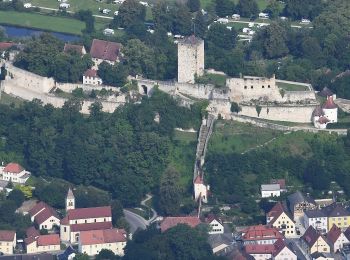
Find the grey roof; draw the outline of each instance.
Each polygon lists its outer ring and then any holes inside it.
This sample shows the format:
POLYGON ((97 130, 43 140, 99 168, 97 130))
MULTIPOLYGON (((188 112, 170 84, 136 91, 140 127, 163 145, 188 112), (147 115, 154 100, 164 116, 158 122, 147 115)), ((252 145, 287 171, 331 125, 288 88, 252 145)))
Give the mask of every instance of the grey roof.
POLYGON ((327 213, 322 209, 318 209, 314 210, 307 210, 303 213, 309 218, 314 218, 327 217, 327 213))
POLYGON ((220 245, 225 244, 229 246, 230 245, 231 245, 234 239, 232 236, 232 233, 227 233, 225 234, 215 234, 209 235, 208 240, 208 242, 212 248, 214 248, 220 245))
POLYGON ((70 199, 74 199, 74 195, 70 187, 67 194, 67 197, 65 198, 70 199))
POLYGON ((334 203, 324 208, 325 211, 328 217, 335 217, 346 216, 350 216, 350 212, 349 212, 342 206, 336 203, 334 203))
POLYGON ((8 186, 8 181, 0 180, 0 188, 6 188, 7 184, 8 186))
POLYGON ((287 197, 289 203, 289 207, 292 212, 293 210, 295 205, 299 203, 306 202, 316 205, 315 201, 310 197, 306 196, 303 195, 300 191, 296 191, 296 192, 292 194, 287 197))
POLYGON ((280 190, 280 185, 278 184, 262 184, 261 187, 261 191, 276 191, 280 190))

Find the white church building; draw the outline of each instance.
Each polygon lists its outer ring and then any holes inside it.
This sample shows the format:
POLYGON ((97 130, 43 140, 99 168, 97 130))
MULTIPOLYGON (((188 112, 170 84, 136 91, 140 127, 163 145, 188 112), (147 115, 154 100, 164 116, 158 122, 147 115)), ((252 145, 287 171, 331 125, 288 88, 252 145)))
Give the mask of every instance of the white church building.
POLYGON ((338 108, 336 104, 334 103, 333 96, 328 96, 326 101, 323 105, 322 108, 318 107, 314 110, 313 115, 313 123, 316 128, 322 129, 326 129, 328 123, 337 123, 338 108))

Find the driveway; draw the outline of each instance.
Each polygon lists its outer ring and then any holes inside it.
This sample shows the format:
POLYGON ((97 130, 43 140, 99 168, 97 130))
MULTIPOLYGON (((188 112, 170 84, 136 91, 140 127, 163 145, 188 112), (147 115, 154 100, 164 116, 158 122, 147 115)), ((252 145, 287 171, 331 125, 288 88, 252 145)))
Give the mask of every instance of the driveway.
POLYGON ((141 229, 143 230, 147 228, 148 223, 145 219, 138 215, 128 210, 124 209, 123 211, 125 216, 126 221, 129 223, 130 227, 130 231, 133 235, 137 229, 141 229))

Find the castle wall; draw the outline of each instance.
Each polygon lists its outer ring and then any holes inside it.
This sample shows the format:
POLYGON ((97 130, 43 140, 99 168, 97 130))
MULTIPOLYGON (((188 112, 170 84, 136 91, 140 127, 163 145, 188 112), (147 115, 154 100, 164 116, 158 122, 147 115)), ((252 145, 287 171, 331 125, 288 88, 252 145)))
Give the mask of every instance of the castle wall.
POLYGON ((110 86, 106 86, 102 85, 98 86, 92 85, 88 85, 80 83, 59 83, 57 82, 55 86, 65 92, 70 93, 75 89, 77 88, 81 88, 85 91, 87 92, 91 92, 93 90, 99 90, 99 91, 103 89, 108 90, 116 91, 117 89, 117 88, 110 86))
POLYGON ((185 43, 181 41, 178 44, 178 82, 183 83, 194 83, 195 77, 194 79, 196 73, 199 76, 203 75, 204 69, 204 41, 202 40, 197 44, 191 44, 185 43))
POLYGON ((214 86, 210 85, 197 84, 181 83, 175 83, 176 91, 189 96, 200 99, 209 99, 211 94, 211 92, 214 88, 214 86))
POLYGON ((269 120, 282 121, 294 122, 303 123, 310 123, 312 119, 312 113, 317 105, 309 105, 299 106, 295 105, 275 106, 261 106, 261 111, 258 117, 257 112, 255 106, 240 105, 242 111, 238 114, 241 115, 269 120))
POLYGON ((314 91, 286 91, 284 95, 282 100, 285 102, 297 102, 305 100, 316 100, 316 96, 314 91))

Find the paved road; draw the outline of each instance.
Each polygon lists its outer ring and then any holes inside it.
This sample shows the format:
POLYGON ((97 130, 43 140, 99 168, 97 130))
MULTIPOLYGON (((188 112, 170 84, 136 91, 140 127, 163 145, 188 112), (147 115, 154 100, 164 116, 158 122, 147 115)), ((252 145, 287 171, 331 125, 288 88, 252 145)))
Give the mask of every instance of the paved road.
MULTIPOLYGON (((271 24, 268 22, 263 22, 247 21, 235 20, 229 19, 229 22, 236 23, 241 23, 245 24, 254 23, 254 25, 261 25, 263 26, 271 24)), ((291 27, 296 28, 301 28, 304 26, 298 25, 291 25, 291 27)), ((314 28, 311 26, 306 26, 308 27, 304 27, 307 28, 314 28)), ((269 21, 268 19, 267 21, 269 21)))
MULTIPOLYGON (((152 208, 150 208, 152 212, 152 216, 147 222, 148 225, 152 223, 158 216, 157 212, 152 208)), ((145 199, 143 201, 142 200, 140 204, 144 206, 149 207, 146 204, 147 201, 151 199, 152 199, 153 196, 149 194, 147 194, 145 199)))
POLYGON ((133 235, 137 229, 146 229, 148 224, 146 220, 140 216, 128 210, 124 209, 123 211, 125 216, 126 221, 129 223, 130 227, 130 231, 133 235))

